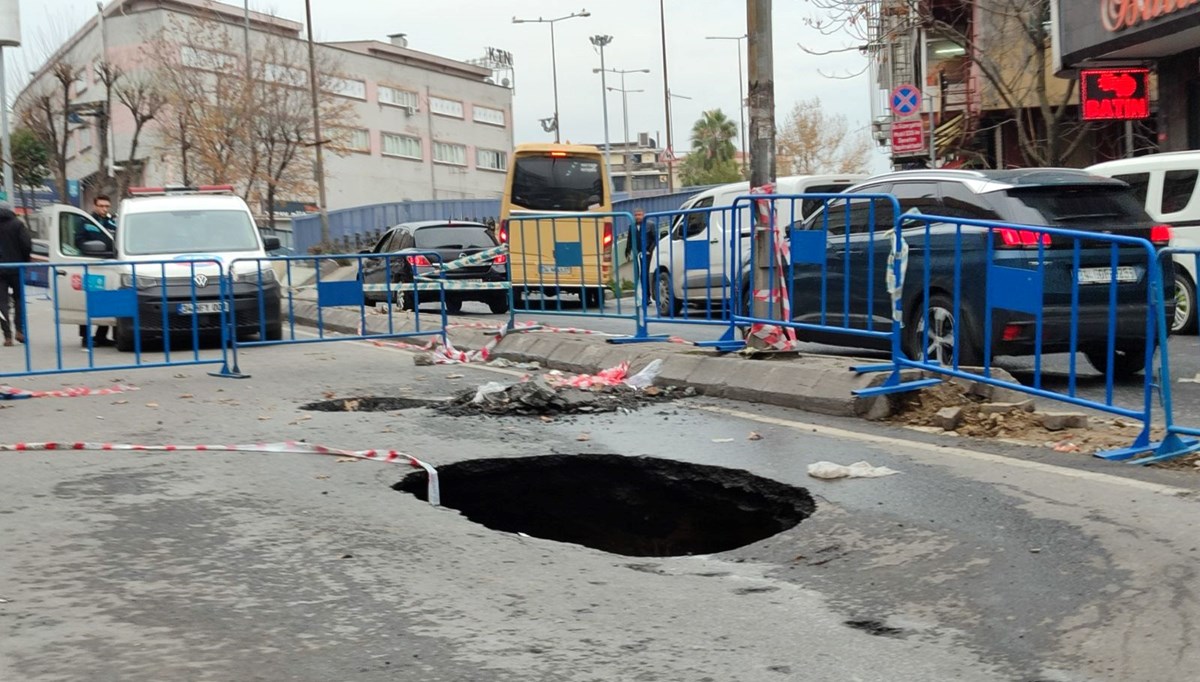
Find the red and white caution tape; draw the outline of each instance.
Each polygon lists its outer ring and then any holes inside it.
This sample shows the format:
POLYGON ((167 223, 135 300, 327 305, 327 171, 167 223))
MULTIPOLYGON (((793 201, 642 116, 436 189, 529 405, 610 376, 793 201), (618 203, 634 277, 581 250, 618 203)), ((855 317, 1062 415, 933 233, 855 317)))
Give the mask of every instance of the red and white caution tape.
POLYGON ((58 390, 38 391, 25 390, 6 385, 0 385, 0 400, 7 400, 38 398, 64 398, 111 395, 139 390, 136 386, 118 385, 102 388, 76 387, 58 390))
POLYGON ((624 384, 628 376, 630 363, 626 361, 593 375, 582 374, 578 375, 565 375, 557 371, 551 371, 545 375, 545 380, 551 387, 572 387, 582 389, 589 389, 596 386, 616 386, 624 384))
MULTIPOLYGON (((777 279, 768 290, 754 290, 754 300, 765 302, 780 313, 780 319, 791 320, 790 302, 787 295, 788 260, 787 243, 782 225, 777 221, 773 202, 768 199, 754 201, 757 230, 770 230, 773 234, 773 257, 777 279)), ((762 323, 753 323, 750 330, 750 335, 763 341, 768 347, 778 350, 793 350, 799 345, 795 330, 789 327, 762 323)), ((774 185, 770 184, 751 189, 751 194, 774 194, 774 185)))
POLYGON ((254 452, 310 454, 346 457, 385 462, 407 461, 411 467, 424 469, 428 475, 428 501, 435 506, 440 506, 440 488, 436 468, 412 456, 395 450, 346 450, 298 441, 283 441, 285 442, 229 445, 145 445, 110 443, 66 442, 37 442, 6 444, 0 443, 0 452, 71 451, 120 451, 143 452, 254 452))

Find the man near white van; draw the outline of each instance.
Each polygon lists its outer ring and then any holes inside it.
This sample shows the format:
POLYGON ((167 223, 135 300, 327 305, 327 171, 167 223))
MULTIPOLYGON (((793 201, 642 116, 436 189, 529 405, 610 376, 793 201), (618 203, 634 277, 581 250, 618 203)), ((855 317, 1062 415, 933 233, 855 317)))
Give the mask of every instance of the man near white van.
POLYGON ((17 342, 24 342, 24 308, 23 291, 21 279, 24 270, 4 265, 30 262, 32 250, 32 240, 29 230, 17 216, 11 204, 6 201, 0 201, 0 329, 4 337, 3 346, 13 346, 14 336, 17 342), (12 318, 9 320, 10 300, 10 290, 12 299, 12 318))
MULTIPOLYGON (((93 200, 93 207, 91 213, 94 220, 115 236, 116 232, 116 221, 111 212, 112 204, 109 196, 101 194, 96 196, 93 200)), ((109 327, 98 324, 92 340, 93 347, 102 347, 115 345, 114 341, 108 337, 109 327)), ((84 325, 79 325, 79 332, 82 347, 87 348, 88 327, 84 325)), ((76 237, 77 242, 86 239, 86 233, 81 230, 76 237)), ((78 242, 76 246, 82 250, 82 244, 78 242)))

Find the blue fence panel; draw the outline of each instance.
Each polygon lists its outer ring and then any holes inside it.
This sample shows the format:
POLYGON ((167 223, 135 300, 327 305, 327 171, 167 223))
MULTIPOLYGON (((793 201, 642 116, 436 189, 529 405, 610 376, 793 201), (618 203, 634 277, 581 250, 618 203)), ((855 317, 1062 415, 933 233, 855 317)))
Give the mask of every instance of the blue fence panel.
POLYGON ((22 284, 13 308, 2 311, 4 334, 22 342, 21 354, 5 354, 0 365, 0 378, 190 365, 218 365, 218 374, 228 375, 226 331, 230 317, 243 311, 231 302, 224 265, 215 260, 180 260, 112 261, 97 260, 93 262, 53 263, 45 296, 34 296, 25 284, 30 269, 46 269, 46 265, 26 264, 6 266, 18 270, 22 284), (114 339, 92 332, 98 326, 111 327, 114 339), (116 351, 101 350, 103 345, 116 344, 116 351))
MULTIPOLYGON (((482 221, 498 219, 500 208, 499 199, 468 199, 464 200, 430 200, 398 202, 334 210, 328 213, 330 237, 348 252, 356 245, 369 241, 388 228, 400 223, 427 220, 461 220, 482 221)), ((305 254, 320 243, 321 224, 319 215, 310 214, 292 218, 292 229, 294 237, 294 250, 305 254)))

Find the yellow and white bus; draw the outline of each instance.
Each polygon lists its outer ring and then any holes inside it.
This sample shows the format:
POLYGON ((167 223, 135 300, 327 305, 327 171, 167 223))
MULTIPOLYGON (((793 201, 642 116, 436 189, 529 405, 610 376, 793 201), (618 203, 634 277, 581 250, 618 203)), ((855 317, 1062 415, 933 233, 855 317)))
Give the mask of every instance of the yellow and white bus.
POLYGON ((545 297, 566 294, 579 295, 586 308, 602 307, 605 289, 614 275, 614 241, 611 190, 603 153, 594 146, 550 143, 519 144, 512 155, 501 206, 499 239, 509 245, 509 258, 515 303, 529 293, 545 297))

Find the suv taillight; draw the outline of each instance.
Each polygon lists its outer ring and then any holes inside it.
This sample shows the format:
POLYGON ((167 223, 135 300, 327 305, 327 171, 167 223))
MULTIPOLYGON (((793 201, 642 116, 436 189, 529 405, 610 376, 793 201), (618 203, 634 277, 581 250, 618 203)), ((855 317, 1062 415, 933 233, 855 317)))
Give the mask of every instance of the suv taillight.
POLYGON ((1168 246, 1171 240, 1171 226, 1164 224, 1160 224, 1152 227, 1150 231, 1150 241, 1154 244, 1160 246, 1168 246))
POLYGON ((1051 238, 1049 234, 1026 230, 1020 230, 1012 228, 997 228, 995 231, 997 243, 997 247, 1006 248, 1013 248, 1036 247, 1040 240, 1043 246, 1050 246, 1051 238))

